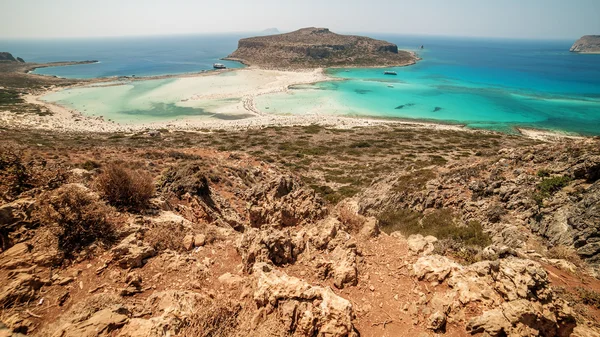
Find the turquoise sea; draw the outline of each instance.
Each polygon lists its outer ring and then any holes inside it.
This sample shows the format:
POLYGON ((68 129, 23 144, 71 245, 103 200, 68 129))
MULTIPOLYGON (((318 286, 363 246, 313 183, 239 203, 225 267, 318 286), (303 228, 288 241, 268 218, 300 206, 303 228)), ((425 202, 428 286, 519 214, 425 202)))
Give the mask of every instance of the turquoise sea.
POLYGON ((570 132, 587 135, 600 135, 600 55, 584 55, 568 53, 572 41, 546 41, 500 40, 389 36, 377 36, 397 44, 403 48, 417 51, 422 60, 414 66, 388 69, 329 69, 328 74, 344 80, 299 87, 290 95, 282 94, 260 98, 258 107, 274 113, 320 113, 324 110, 342 115, 363 115, 412 119, 461 124, 474 128, 482 128, 510 132, 514 132, 516 127, 536 128, 570 132), (385 70, 397 71, 397 76, 383 74, 385 70), (414 49, 423 44, 425 49, 414 49))
MULTIPOLYGON (((396 43, 400 48, 417 51, 422 60, 414 66, 390 69, 329 69, 327 73, 338 79, 334 81, 295 87, 291 92, 259 96, 256 101, 258 108, 266 112, 280 114, 340 114, 423 120, 462 124, 468 127, 514 132, 515 127, 547 129, 589 135, 600 135, 600 55, 581 55, 567 52, 573 41, 542 41, 408 36, 396 35, 364 34, 396 43), (395 70, 398 76, 383 75, 384 70, 395 70)), ((245 35, 219 35, 76 40, 28 41, 0 41, 0 48, 30 61, 88 60, 97 59, 101 63, 88 65, 39 69, 38 73, 67 77, 84 78, 130 75, 143 76, 192 72, 210 69, 213 63, 236 48, 238 39, 245 35)), ((142 121, 145 117, 168 119, 178 116, 194 115, 194 107, 181 107, 166 105, 165 111, 157 111, 161 105, 154 104, 146 111, 143 107, 134 111, 142 121)), ((127 91, 143 99, 145 86, 154 91, 153 86, 133 84, 138 89, 127 91)), ((204 107, 198 109, 198 116, 211 113, 204 107)), ((231 61, 227 66, 234 67, 241 65, 231 61)), ((102 92, 95 91, 94 97, 102 97, 102 92)), ((118 110, 112 112, 116 117, 118 110)))

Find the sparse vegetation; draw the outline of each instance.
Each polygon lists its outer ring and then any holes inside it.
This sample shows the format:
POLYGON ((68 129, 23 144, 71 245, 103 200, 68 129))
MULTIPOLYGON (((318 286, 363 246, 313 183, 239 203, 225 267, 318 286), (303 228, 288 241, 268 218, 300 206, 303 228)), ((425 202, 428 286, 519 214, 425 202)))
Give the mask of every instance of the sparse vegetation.
POLYGON ((600 309, 600 293, 591 289, 587 289, 582 287, 579 287, 576 289, 581 300, 584 304, 593 306, 594 307, 598 309, 600 309))
POLYGON ((447 209, 439 209, 425 215, 421 213, 407 209, 399 209, 395 210, 389 210, 381 214, 379 218, 381 225, 381 230, 389 234, 394 231, 400 231, 403 235, 408 236, 414 234, 430 235, 434 236, 440 240, 447 239, 451 239, 466 245, 471 246, 485 247, 491 243, 489 236, 483 232, 483 228, 479 222, 473 221, 461 224, 455 214, 451 211, 447 209))
POLYGON ((206 337, 229 336, 234 334, 238 325, 238 316, 242 309, 241 305, 229 299, 219 298, 214 300, 208 305, 201 310, 197 310, 195 314, 189 319, 180 336, 189 337, 206 337))
POLYGON ((108 218, 110 211, 108 207, 91 195, 88 191, 77 185, 67 185, 41 199, 42 203, 36 213, 35 217, 42 225, 50 228, 58 240, 58 247, 67 257, 71 257, 76 253, 93 243, 98 243, 108 245, 112 243, 116 237, 114 225, 108 218))
POLYGON ((571 182, 572 178, 567 176, 555 176, 557 177, 545 178, 536 186, 536 190, 533 196, 534 201, 540 206, 543 205, 543 201, 562 189, 562 188, 566 186, 571 182))
POLYGON ((68 179, 69 175, 62 166, 49 164, 46 160, 37 158, 32 158, 25 155, 21 148, 7 144, 4 148, 0 149, 0 200, 10 201, 14 199, 24 192, 36 188, 54 189, 65 183, 68 179))
POLYGON ((337 208, 338 214, 338 218, 344 226, 348 232, 353 233, 358 233, 361 229, 366 220, 362 215, 358 214, 349 207, 349 205, 341 203, 337 208))
POLYGON ((547 257, 551 259, 562 259, 568 261, 572 263, 578 267, 582 267, 584 263, 577 253, 574 248, 562 245, 558 245, 550 248, 547 253, 547 257))
POLYGON ((218 181, 218 176, 211 173, 206 168, 201 162, 192 162, 179 167, 172 167, 167 170, 162 177, 160 183, 161 189, 165 192, 170 192, 180 197, 187 193, 198 196, 205 196, 210 193, 209 184, 209 177, 212 177, 212 181, 218 181))
POLYGON ((101 167, 101 164, 96 161, 92 160, 86 160, 85 162, 81 164, 81 168, 90 171, 101 167))
POLYGON ((188 233, 181 223, 169 222, 170 223, 162 224, 159 226, 153 223, 144 235, 144 240, 151 246, 158 251, 168 250, 181 251, 184 249, 183 244, 183 237, 188 233))
POLYGON ((139 211, 148 207, 150 200, 154 194, 154 186, 152 182, 152 178, 148 173, 138 170, 134 171, 124 167, 122 164, 111 163, 107 165, 97 179, 96 185, 102 196, 112 205, 126 209, 139 211))
POLYGON ((422 190, 426 187, 426 183, 430 180, 434 179, 436 176, 434 172, 430 170, 425 169, 411 173, 407 175, 401 176, 397 179, 393 187, 395 191, 407 193, 413 193, 422 190))

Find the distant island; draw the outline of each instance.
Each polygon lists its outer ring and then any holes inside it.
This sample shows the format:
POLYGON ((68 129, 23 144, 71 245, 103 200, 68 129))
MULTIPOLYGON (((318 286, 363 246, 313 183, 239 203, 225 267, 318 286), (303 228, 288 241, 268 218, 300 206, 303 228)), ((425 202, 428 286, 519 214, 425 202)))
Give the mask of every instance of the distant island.
POLYGON ((574 43, 570 50, 572 52, 582 53, 595 54, 600 54, 600 35, 587 35, 582 37, 574 43))
POLYGON ((284 34, 247 38, 239 41, 238 49, 224 59, 238 61, 248 65, 257 66, 262 68, 283 69, 281 68, 292 69, 332 67, 378 67, 401 66, 413 64, 419 59, 412 53, 405 51, 399 51, 396 45, 388 42, 360 36, 335 34, 326 28, 317 28, 311 27, 284 34))
POLYGON ((280 31, 276 28, 269 28, 264 30, 260 33, 263 35, 269 35, 280 34, 280 31))
POLYGON ((21 58, 19 57, 15 58, 11 53, 7 52, 0 52, 0 62, 16 62, 25 63, 25 61, 21 58))

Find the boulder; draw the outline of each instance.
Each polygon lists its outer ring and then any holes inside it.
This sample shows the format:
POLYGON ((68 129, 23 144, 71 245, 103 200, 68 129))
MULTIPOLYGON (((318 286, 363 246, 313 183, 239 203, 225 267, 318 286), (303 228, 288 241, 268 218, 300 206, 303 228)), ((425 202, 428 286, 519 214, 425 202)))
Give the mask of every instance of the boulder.
POLYGON ((452 271, 463 268, 460 265, 449 259, 443 256, 437 255, 429 255, 418 259, 413 265, 413 274, 420 280, 442 283, 446 278, 448 278, 452 271))
POLYGON ((190 250, 193 248, 194 248, 194 236, 192 235, 186 235, 183 239, 183 240, 182 244, 184 249, 189 251, 190 250))
POLYGON ((433 252, 434 248, 434 243, 437 242, 437 238, 430 236, 423 237, 421 234, 417 234, 415 235, 410 235, 407 240, 408 248, 412 253, 417 254, 427 255, 433 252))
POLYGON ((378 236, 380 232, 377 219, 373 217, 368 217, 370 218, 367 218, 361 230, 360 231, 360 235, 365 238, 372 238, 378 236))
POLYGON ((196 247, 200 247, 205 245, 206 243, 206 236, 203 234, 197 234, 195 235, 194 236, 194 246, 196 247))
POLYGON ((428 328, 434 331, 444 331, 447 319, 447 318, 445 314, 439 311, 437 311, 428 317, 428 328))
POLYGON ((332 255, 333 258, 332 263, 332 270, 334 285, 339 289, 341 289, 348 285, 354 286, 358 284, 358 272, 356 260, 356 248, 346 248, 340 245, 333 250, 332 255))

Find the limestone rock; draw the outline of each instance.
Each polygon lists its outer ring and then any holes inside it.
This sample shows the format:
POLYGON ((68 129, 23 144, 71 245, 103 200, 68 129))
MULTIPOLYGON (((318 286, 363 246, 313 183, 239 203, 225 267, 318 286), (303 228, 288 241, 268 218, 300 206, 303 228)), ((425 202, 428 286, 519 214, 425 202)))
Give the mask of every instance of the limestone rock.
POLYGON ((276 265, 281 265, 295 262, 297 257, 304 249, 304 243, 301 237, 293 237, 289 230, 279 230, 261 231, 254 229, 249 229, 243 234, 238 243, 237 247, 243 261, 245 271, 251 271, 254 264, 258 262, 270 262, 276 265))
POLYGON ((342 289, 347 285, 355 286, 358 282, 358 272, 356 260, 356 248, 346 248, 340 245, 336 247, 332 253, 333 259, 333 264, 332 268, 334 284, 338 289, 342 289))
POLYGON ((113 336, 116 330, 124 326, 129 321, 129 313, 124 307, 117 307, 115 308, 108 308, 100 310, 94 313, 90 318, 80 322, 75 322, 67 323, 55 332, 51 337, 88 337, 113 336))
POLYGON ((189 251, 190 250, 193 248, 194 248, 194 236, 192 235, 186 235, 183 239, 183 240, 182 244, 184 249, 189 251))
POLYGON ((142 267, 146 259, 147 259, 156 255, 156 251, 153 247, 144 244, 136 238, 135 234, 131 234, 115 247, 112 250, 114 260, 123 268, 135 268, 142 267))
POLYGON ((418 259, 413 265, 413 271, 415 276, 419 279, 429 281, 442 282, 450 275, 453 270, 459 269, 462 267, 453 261, 443 256, 435 255, 429 255, 418 259))
POLYGON ((377 236, 380 232, 377 219, 373 217, 369 217, 365 222, 360 232, 360 236, 367 238, 372 238, 377 236))
POLYGON ((197 234, 195 235, 194 236, 194 246, 197 247, 201 247, 205 245, 206 241, 206 236, 203 234, 197 234))
POLYGON ((442 331, 445 329, 446 321, 447 319, 445 314, 439 311, 437 311, 428 317, 428 328, 435 331, 442 331))
POLYGON ((306 224, 321 219, 326 215, 327 211, 322 200, 317 196, 315 192, 303 186, 299 180, 291 177, 281 176, 267 183, 255 186, 250 192, 248 197, 249 203, 249 209, 250 223, 252 227, 260 227, 264 225, 278 227, 286 227, 306 224))
POLYGON ((19 303, 29 302, 37 297, 37 292, 42 286, 49 282, 41 280, 38 276, 22 272, 20 273, 16 273, 9 277, 4 286, 0 290, 0 308, 7 308, 19 303))
POLYGON ((416 254, 429 255, 434 249, 434 244, 437 240, 437 238, 430 236, 423 237, 423 236, 419 234, 415 234, 408 237, 407 241, 408 247, 410 251, 416 254))
POLYGON ((257 287, 254 295, 254 299, 258 307, 271 307, 280 310, 280 314, 289 318, 291 333, 297 332, 302 335, 339 337, 346 336, 357 336, 352 322, 353 316, 352 304, 347 300, 338 296, 329 288, 313 286, 295 277, 291 277, 267 264, 258 262, 254 267, 254 274, 257 279, 257 287))

